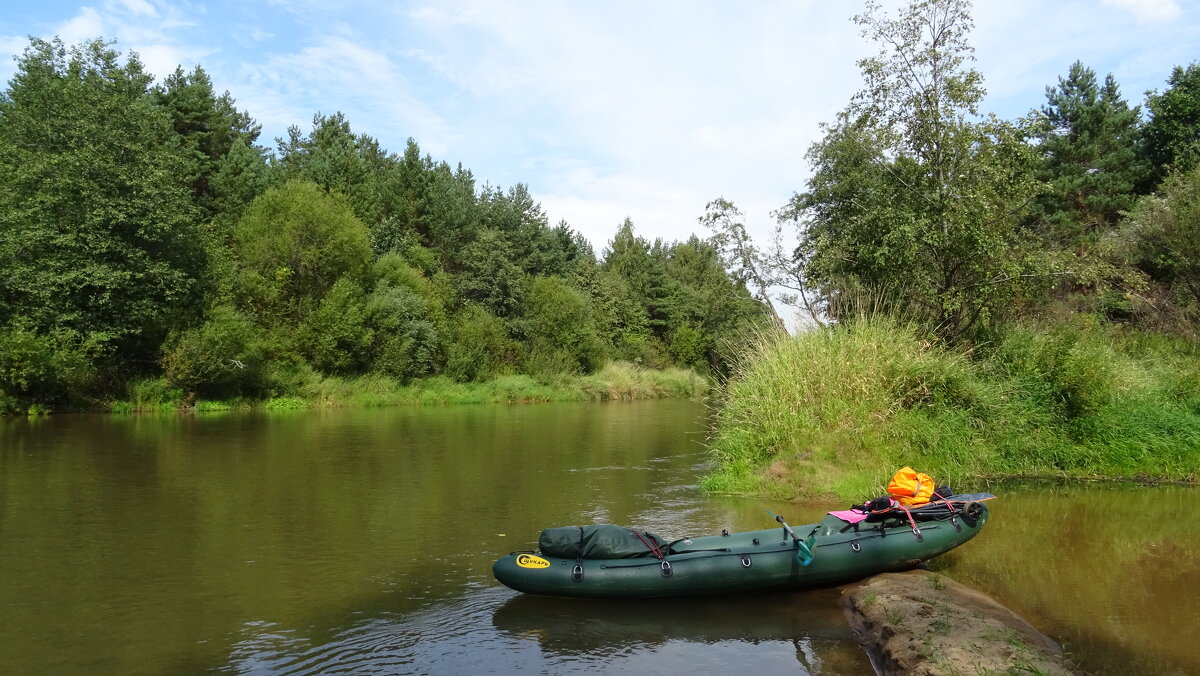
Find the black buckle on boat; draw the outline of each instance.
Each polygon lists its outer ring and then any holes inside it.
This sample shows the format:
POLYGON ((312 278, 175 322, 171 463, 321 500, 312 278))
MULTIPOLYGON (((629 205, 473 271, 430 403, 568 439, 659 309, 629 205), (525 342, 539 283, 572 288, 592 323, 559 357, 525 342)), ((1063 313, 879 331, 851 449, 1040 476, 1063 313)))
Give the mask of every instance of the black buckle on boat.
POLYGON ((850 547, 852 551, 857 553, 861 550, 861 546, 859 542, 851 542, 850 547))
POLYGON ((752 566, 752 561, 750 556, 746 554, 741 554, 740 559, 742 566, 748 568, 752 566))
POLYGON ((584 571, 581 564, 576 564, 572 570, 572 582, 581 582, 583 579, 583 575, 584 571))
POLYGON ((663 578, 670 578, 673 573, 672 568, 670 562, 664 560, 661 563, 661 570, 663 578))

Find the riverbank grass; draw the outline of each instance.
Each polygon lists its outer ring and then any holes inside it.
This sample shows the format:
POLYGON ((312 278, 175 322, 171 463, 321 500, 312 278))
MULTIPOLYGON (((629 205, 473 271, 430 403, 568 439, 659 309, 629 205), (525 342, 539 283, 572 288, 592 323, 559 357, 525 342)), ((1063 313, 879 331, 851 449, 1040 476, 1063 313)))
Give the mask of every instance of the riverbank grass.
POLYGON ((648 370, 626 363, 609 363, 594 375, 552 375, 538 378, 528 375, 505 375, 481 383, 459 383, 443 376, 420 380, 404 385, 390 377, 377 375, 343 378, 336 377, 312 378, 297 384, 295 393, 259 401, 243 398, 221 401, 200 400, 190 403, 182 390, 168 387, 160 378, 142 381, 131 386, 129 401, 114 402, 109 408, 114 412, 177 411, 212 412, 260 407, 273 411, 344 407, 428 406, 497 403, 530 403, 560 401, 597 401, 666 398, 701 398, 708 389, 708 380, 692 371, 680 369, 648 370))
POLYGON ((976 346, 971 353, 956 352, 921 340, 913 328, 888 319, 864 319, 847 325, 790 336, 763 336, 750 347, 725 387, 712 442, 715 470, 702 481, 706 490, 793 499, 860 499, 883 493, 883 484, 899 466, 910 465, 956 487, 967 488, 982 478, 1051 477, 1194 481, 1200 476, 1200 360, 1184 345, 1157 337, 1116 333, 1085 321, 1048 330, 1014 327, 990 345, 976 346))

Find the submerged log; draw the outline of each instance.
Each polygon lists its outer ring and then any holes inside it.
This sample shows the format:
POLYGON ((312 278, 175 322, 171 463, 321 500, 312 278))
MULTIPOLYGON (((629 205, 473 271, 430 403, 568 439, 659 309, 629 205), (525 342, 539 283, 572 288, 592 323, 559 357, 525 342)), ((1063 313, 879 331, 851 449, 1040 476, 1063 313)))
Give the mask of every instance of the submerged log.
POLYGON ((884 573, 845 588, 843 602, 850 623, 879 674, 957 675, 1025 672, 1051 675, 1077 673, 1056 643, 1038 631, 1026 621, 984 594, 936 573, 920 569, 899 573, 884 573))

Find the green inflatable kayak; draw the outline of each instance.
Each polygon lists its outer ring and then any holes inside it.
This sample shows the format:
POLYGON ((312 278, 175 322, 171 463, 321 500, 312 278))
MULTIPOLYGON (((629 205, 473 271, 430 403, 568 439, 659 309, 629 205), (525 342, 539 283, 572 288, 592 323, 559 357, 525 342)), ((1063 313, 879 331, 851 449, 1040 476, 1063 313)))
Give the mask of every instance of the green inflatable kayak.
POLYGON ((541 595, 608 598, 646 598, 693 596, 837 584, 883 572, 903 569, 946 552, 975 537, 987 521, 989 511, 983 501, 996 496, 978 492, 910 509, 891 507, 856 515, 850 511, 829 513, 820 523, 790 527, 778 516, 779 528, 666 541, 648 532, 610 525, 557 528, 543 530, 538 552, 516 552, 502 557, 492 566, 495 579, 517 591, 541 595))

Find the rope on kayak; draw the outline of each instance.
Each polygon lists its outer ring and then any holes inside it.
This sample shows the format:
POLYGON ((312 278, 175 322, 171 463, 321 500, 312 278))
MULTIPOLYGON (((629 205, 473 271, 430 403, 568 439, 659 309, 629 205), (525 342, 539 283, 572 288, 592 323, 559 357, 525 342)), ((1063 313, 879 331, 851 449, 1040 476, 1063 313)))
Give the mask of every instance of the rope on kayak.
POLYGON ((652 540, 648 542, 645 538, 634 529, 630 528, 631 532, 644 544, 645 544, 654 556, 659 559, 663 559, 664 557, 663 553, 657 544, 652 540))
MULTIPOLYGON (((946 505, 950 513, 949 520, 956 530, 961 530, 961 527, 958 522, 958 514, 952 503, 948 500, 948 496, 944 496, 940 494, 938 489, 935 489, 931 496, 936 500, 939 500, 946 505)), ((945 491, 950 489, 941 489, 945 491)))
POLYGON ((901 505, 900 508, 906 515, 911 526, 913 534, 915 535, 918 541, 923 541, 923 536, 920 530, 917 526, 915 520, 907 507, 901 505))

